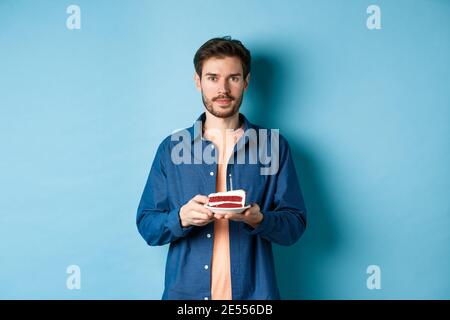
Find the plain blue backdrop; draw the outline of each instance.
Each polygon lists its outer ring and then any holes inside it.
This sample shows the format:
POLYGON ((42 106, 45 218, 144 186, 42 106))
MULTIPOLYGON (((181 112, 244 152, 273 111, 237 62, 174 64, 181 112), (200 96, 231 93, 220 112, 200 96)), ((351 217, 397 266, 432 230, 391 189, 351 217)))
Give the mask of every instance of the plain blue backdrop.
POLYGON ((241 110, 252 122, 279 130, 289 139, 309 214, 307 231, 294 247, 274 246, 279 285, 283 299, 450 299, 450 142, 450 0, 349 1, 255 1, 105 1, 50 1, 0 0, 0 299, 159 299, 162 293, 167 247, 148 247, 135 227, 136 210, 158 143, 173 131, 190 126, 204 109, 194 85, 192 57, 199 46, 212 37, 229 35, 242 41, 253 52, 253 76, 241 110), (373 3, 381 7, 381 31, 366 28, 367 7, 373 3), (67 7, 73 3, 81 7, 81 30, 66 29, 67 7), (368 290, 366 268, 372 264, 381 268, 381 290, 368 290), (81 267, 81 290, 69 290, 66 286, 68 265, 81 267))

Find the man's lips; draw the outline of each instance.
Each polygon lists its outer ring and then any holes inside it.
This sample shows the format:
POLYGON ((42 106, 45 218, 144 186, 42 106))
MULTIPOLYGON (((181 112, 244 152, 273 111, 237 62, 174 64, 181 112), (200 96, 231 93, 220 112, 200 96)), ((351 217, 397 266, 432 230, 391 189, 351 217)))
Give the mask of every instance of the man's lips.
POLYGON ((231 101, 231 99, 216 99, 215 101, 220 104, 229 104, 231 101))

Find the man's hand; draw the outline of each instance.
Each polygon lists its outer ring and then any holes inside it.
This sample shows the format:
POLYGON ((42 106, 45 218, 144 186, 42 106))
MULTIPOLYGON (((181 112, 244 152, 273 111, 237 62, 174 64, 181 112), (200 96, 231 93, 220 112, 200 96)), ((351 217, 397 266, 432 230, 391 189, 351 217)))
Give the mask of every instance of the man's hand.
POLYGON ((192 225, 197 226, 203 226, 211 222, 214 218, 213 213, 208 209, 204 207, 204 204, 208 203, 208 197, 203 195, 197 195, 183 206, 181 208, 179 214, 182 227, 187 227, 192 225))
POLYGON ((242 221, 248 224, 254 228, 256 228, 262 220, 263 219, 263 215, 260 211, 260 209, 259 205, 255 203, 256 204, 252 204, 250 208, 246 209, 243 213, 231 213, 231 212, 224 215, 218 215, 217 214, 216 219, 227 219, 235 221, 242 221))

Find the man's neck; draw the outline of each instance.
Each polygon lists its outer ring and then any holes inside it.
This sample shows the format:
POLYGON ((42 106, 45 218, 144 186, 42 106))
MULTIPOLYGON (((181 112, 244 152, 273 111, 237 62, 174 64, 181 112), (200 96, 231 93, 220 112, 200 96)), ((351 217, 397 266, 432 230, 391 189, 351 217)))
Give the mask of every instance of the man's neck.
POLYGON ((213 115, 208 112, 206 112, 206 119, 204 125, 204 130, 217 130, 221 132, 225 132, 228 130, 235 130, 239 128, 239 112, 234 115, 228 118, 220 118, 213 115))

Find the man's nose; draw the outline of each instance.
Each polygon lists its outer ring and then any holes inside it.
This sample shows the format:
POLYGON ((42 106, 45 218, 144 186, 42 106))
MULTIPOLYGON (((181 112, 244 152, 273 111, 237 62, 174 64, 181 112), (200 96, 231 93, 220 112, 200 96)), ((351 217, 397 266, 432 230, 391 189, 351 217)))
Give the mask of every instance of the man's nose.
POLYGON ((222 79, 219 81, 219 85, 218 92, 220 94, 228 94, 230 91, 228 81, 226 79, 222 79))

